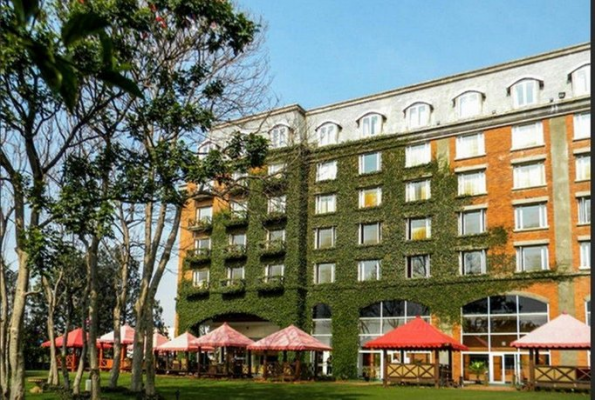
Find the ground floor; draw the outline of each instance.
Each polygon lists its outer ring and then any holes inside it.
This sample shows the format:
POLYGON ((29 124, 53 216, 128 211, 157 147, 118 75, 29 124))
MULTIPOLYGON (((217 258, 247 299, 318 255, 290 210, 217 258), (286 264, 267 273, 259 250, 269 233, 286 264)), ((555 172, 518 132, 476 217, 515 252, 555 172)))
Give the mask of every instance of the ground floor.
MULTIPOLYGON (((294 293, 294 307, 289 310, 282 308, 287 301, 278 300, 275 307, 275 297, 257 297, 251 304, 249 292, 243 297, 216 302, 217 311, 209 313, 209 301, 197 302, 196 309, 201 309, 203 313, 179 315, 181 326, 199 335, 204 334, 226 321, 234 328, 252 339, 257 340, 291 324, 301 325, 316 338, 333 347, 333 351, 320 354, 317 361, 318 373, 339 378, 361 378, 371 381, 383 379, 384 361, 381 352, 362 349, 363 344, 386 333, 418 316, 467 346, 470 350, 460 353, 454 353, 450 358, 446 352, 439 353, 439 364, 444 365, 451 363, 452 377, 455 382, 487 382, 493 384, 510 384, 528 379, 529 353, 510 347, 511 343, 565 312, 590 325, 590 277, 585 275, 566 280, 533 282, 504 290, 486 283, 472 287, 445 287, 443 291, 432 288, 422 288, 414 291, 409 288, 390 287, 379 290, 352 290, 304 293, 301 302, 299 293, 294 293), (444 310, 455 311, 454 317, 444 318, 444 310), (246 307, 247 304, 257 305, 266 304, 261 313, 258 307, 246 307)), ((540 364, 545 364, 590 367, 589 354, 583 351, 553 351, 540 353, 540 364)), ((389 352, 388 363, 433 364, 435 355, 429 352, 389 352)))

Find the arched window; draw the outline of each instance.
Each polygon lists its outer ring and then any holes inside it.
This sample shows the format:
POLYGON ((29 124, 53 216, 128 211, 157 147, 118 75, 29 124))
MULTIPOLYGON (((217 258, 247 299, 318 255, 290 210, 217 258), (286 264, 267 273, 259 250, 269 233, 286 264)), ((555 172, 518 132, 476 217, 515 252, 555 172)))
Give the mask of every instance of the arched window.
POLYGON ((462 119, 472 117, 477 115, 481 113, 482 105, 484 97, 485 97, 483 93, 476 90, 469 90, 462 93, 455 97, 453 101, 456 109, 457 116, 462 119))
POLYGON ((409 321, 418 316, 422 317, 426 322, 430 322, 430 312, 429 308, 421 304, 409 301, 401 300, 393 300, 389 301, 384 301, 373 304, 360 310, 359 327, 360 346, 368 341, 380 336, 409 321))
POLYGON ((513 107, 518 108, 532 105, 538 103, 539 97, 538 95, 539 91, 543 86, 543 80, 532 77, 524 77, 516 81, 507 88, 507 93, 513 97, 513 107))
POLYGON ((331 308, 325 304, 321 303, 313 306, 313 313, 312 317, 313 321, 313 327, 312 334, 315 338, 324 343, 330 346, 332 337, 332 317, 331 308))
POLYGON ((339 141, 339 132, 341 128, 337 123, 333 122, 325 122, 316 129, 318 145, 323 146, 337 144, 339 141))
POLYGON ((414 102, 404 109, 405 116, 407 123, 409 129, 421 128, 426 126, 430 124, 431 114, 432 108, 430 104, 425 102, 414 102))
POLYGON ((473 351, 485 350, 492 351, 514 350, 510 346, 511 342, 520 338, 548 322, 548 304, 532 298, 516 295, 505 295, 484 298, 465 305, 462 309, 462 342, 473 351))
POLYGON ((572 71, 569 75, 569 80, 571 81, 573 94, 575 96, 580 96, 590 94, 590 64, 585 64, 572 71))
POLYGON ((360 129, 360 136, 363 138, 376 136, 382 133, 383 122, 386 117, 381 113, 376 111, 369 111, 360 116, 356 120, 360 129))
POLYGON ((284 125, 278 125, 270 130, 269 135, 270 144, 272 148, 280 148, 288 146, 288 141, 289 131, 288 126, 284 125))

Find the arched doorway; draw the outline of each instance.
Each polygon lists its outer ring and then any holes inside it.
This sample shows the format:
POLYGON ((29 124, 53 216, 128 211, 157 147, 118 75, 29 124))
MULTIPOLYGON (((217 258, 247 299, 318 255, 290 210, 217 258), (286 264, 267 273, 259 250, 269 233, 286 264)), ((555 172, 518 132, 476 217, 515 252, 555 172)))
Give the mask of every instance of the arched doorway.
MULTIPOLYGON (((312 310, 312 319, 313 323, 312 332, 312 336, 314 337, 323 343, 332 347, 332 313, 329 305, 321 303, 314 306, 312 310)), ((326 351, 321 353, 314 353, 314 356, 319 357, 316 364, 318 369, 318 375, 332 375, 332 359, 331 352, 326 351)))
MULTIPOLYGON (((528 377, 529 354, 512 347, 509 344, 548 322, 549 318, 548 304, 536 299, 519 295, 505 295, 488 297, 467 304, 462 309, 461 334, 461 340, 470 350, 462 353, 462 375, 464 380, 482 380, 486 378, 473 376, 468 366, 475 362, 483 362, 487 367, 487 377, 490 383, 501 384, 516 382, 528 377)), ((540 353, 542 363, 549 363, 549 352, 540 353)))
MULTIPOLYGON (((382 373, 384 369, 382 355, 382 351, 362 349, 363 344, 384 334, 399 326, 408 322, 417 316, 419 316, 427 322, 430 322, 430 311, 428 307, 418 303, 404 300, 389 300, 375 303, 360 309, 359 328, 359 342, 358 375, 367 380, 373 380, 382 379, 382 373)), ((417 360, 424 361, 428 361, 432 358, 430 352, 405 352, 403 355, 407 363, 417 360)), ((391 359, 395 362, 400 362, 401 352, 389 352, 391 359)))

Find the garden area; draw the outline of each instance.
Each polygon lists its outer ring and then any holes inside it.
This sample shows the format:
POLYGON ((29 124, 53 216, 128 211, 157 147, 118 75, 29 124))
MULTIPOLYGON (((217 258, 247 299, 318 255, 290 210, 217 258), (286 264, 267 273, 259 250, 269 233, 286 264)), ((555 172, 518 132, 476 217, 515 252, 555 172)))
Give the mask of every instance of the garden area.
MULTIPOLYGON (((157 392, 162 399, 255 399, 261 400, 286 399, 305 399, 312 400, 333 398, 337 400, 346 400, 365 399, 369 400, 389 398, 393 400, 407 399, 426 400, 440 399, 445 400, 463 400, 467 399, 480 400, 528 400, 538 398, 542 400, 576 400, 589 398, 589 393, 549 392, 528 392, 518 391, 506 386, 500 387, 474 385, 456 389, 437 389, 428 387, 400 386, 383 387, 381 382, 373 383, 365 383, 361 381, 317 382, 282 383, 241 380, 222 380, 200 379, 183 376, 157 376, 156 381, 157 392)), ((60 393, 47 391, 39 394, 30 394, 29 390, 35 386, 28 380, 34 377, 47 377, 47 371, 27 371, 27 398, 38 400, 61 399, 60 393)), ((130 385, 130 374, 122 373, 120 379, 121 391, 109 392, 107 388, 102 388, 102 399, 129 399, 132 395, 124 389, 130 385)), ((103 383, 106 384, 107 376, 103 375, 103 383)))

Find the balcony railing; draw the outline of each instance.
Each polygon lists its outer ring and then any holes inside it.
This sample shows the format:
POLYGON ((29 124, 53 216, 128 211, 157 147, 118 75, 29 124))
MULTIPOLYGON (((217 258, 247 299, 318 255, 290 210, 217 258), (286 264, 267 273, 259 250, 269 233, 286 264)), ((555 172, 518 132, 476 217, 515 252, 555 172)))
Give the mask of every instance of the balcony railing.
POLYGON ((205 248, 197 248, 195 249, 191 249, 186 252, 186 261, 191 264, 200 264, 205 263, 211 260, 211 249, 205 248))
POLYGON ((224 225, 228 227, 237 226, 243 226, 247 224, 248 222, 248 215, 246 211, 231 211, 226 217, 224 221, 224 225))
POLYGON ((222 293, 226 294, 241 293, 245 291, 246 284, 244 279, 225 279, 220 281, 220 289, 222 293))
POLYGON ((263 217, 263 222, 266 223, 275 223, 280 222, 286 219, 287 219, 287 215, 285 211, 271 211, 263 217))
POLYGON ((264 241, 259 243, 259 250, 261 255, 266 256, 271 256, 284 254, 286 251, 286 244, 285 240, 277 239, 279 240, 272 240, 264 241))
POLYGON ((246 245, 233 244, 228 246, 224 249, 224 258, 227 259, 238 259, 245 258, 247 255, 247 249, 246 245))
POLYGON ((257 290, 261 292, 273 292, 282 291, 284 288, 284 276, 279 276, 264 276, 258 279, 257 286, 257 290))
POLYGON ((188 222, 188 228, 191 230, 199 232, 200 231, 207 231, 211 230, 213 226, 212 223, 212 219, 210 218, 203 218, 201 219, 189 219, 188 222))

